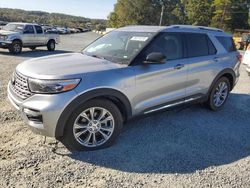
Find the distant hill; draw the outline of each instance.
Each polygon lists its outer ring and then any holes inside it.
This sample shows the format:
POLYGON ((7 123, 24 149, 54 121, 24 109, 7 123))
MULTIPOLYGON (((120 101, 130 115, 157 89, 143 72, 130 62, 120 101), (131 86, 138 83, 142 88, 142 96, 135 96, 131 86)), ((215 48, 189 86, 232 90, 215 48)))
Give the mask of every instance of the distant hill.
POLYGON ((15 22, 34 22, 42 24, 48 24, 60 26, 75 27, 87 27, 88 25, 92 25, 93 29, 101 29, 106 26, 106 20, 100 19, 93 19, 82 17, 69 15, 58 13, 51 13, 39 11, 27 11, 19 9, 0 8, 0 21, 15 22))

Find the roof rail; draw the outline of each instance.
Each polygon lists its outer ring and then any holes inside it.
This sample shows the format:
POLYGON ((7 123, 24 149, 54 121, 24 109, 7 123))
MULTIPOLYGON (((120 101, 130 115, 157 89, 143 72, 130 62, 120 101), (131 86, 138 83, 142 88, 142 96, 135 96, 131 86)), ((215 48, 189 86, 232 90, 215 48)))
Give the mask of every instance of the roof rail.
POLYGON ((202 26, 198 26, 188 25, 172 25, 173 28, 180 28, 193 29, 197 29, 211 31, 223 32, 223 30, 216 28, 202 26))
POLYGON ((203 27, 199 26, 198 28, 202 30, 207 30, 214 31, 223 32, 223 30, 217 28, 207 27, 203 27))

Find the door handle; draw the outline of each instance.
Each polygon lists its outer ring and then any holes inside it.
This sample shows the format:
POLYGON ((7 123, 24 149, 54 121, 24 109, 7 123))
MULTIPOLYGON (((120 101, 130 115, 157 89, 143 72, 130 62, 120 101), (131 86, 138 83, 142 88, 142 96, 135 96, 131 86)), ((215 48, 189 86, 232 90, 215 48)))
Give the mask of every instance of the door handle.
POLYGON ((178 64, 173 68, 178 70, 181 69, 184 67, 184 64, 178 64))

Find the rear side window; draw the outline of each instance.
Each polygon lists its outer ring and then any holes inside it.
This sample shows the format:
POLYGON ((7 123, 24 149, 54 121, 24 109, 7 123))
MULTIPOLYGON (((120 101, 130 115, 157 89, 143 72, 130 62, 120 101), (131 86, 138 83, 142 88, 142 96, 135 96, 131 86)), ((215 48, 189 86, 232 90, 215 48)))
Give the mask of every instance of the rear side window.
POLYGON ((194 57, 205 56, 209 55, 209 49, 208 45, 207 36, 206 34, 186 34, 188 57, 194 57))
POLYGON ((40 26, 35 25, 35 27, 37 34, 42 34, 43 32, 42 27, 40 26))
POLYGON ((208 43, 209 53, 209 55, 213 55, 217 53, 217 51, 211 40, 208 38, 207 37, 208 41, 207 39, 208 43))
POLYGON ((226 50, 226 51, 231 52, 236 51, 236 48, 232 38, 230 37, 217 36, 216 38, 218 39, 218 40, 226 50))

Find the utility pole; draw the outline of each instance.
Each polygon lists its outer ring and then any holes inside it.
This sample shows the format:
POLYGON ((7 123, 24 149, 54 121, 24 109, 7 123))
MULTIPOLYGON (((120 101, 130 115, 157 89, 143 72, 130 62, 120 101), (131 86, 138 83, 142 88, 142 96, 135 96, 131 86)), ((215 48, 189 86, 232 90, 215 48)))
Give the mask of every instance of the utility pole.
POLYGON ((163 18, 164 13, 164 9, 165 9, 163 2, 162 4, 162 8, 161 13, 159 26, 160 25, 161 27, 163 18))

